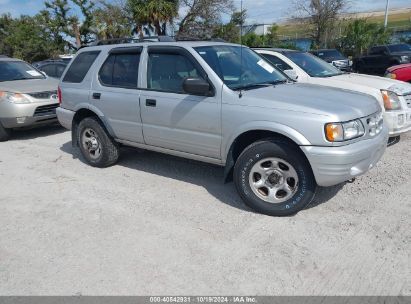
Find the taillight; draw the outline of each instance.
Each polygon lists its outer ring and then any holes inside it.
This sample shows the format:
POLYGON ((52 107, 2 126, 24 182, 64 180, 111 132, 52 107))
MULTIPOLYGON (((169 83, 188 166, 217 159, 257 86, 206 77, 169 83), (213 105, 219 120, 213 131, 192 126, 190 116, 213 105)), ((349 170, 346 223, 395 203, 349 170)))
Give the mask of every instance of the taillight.
POLYGON ((58 87, 58 92, 57 90, 59 104, 61 105, 62 101, 62 93, 60 87, 58 87))

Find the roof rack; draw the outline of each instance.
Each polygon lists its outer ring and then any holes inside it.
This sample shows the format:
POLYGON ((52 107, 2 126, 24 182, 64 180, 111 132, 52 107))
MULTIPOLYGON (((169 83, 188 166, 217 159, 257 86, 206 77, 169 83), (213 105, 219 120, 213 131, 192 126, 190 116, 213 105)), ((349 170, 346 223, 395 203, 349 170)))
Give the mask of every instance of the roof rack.
POLYGON ((138 38, 126 37, 122 38, 118 38, 102 40, 98 40, 91 43, 90 46, 108 45, 117 44, 137 43, 144 42, 175 42, 175 41, 172 37, 166 36, 150 36, 148 37, 138 38))
POLYGON ((182 41, 180 42, 189 41, 202 41, 219 42, 227 42, 227 41, 221 38, 208 38, 206 39, 194 37, 180 37, 175 40, 177 41, 182 41))

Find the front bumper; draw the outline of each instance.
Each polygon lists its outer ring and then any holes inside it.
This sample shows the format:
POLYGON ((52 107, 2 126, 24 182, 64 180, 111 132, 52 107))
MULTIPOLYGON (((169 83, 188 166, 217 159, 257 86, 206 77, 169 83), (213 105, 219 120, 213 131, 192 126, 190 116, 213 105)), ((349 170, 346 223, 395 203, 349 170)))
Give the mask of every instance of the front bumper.
POLYGON ((338 147, 327 147, 305 146, 301 147, 311 165, 317 184, 324 187, 336 185, 354 178, 365 173, 376 165, 386 150, 388 138, 388 128, 384 127, 384 130, 375 138, 364 140, 344 146, 338 147))
POLYGON ((0 104, 0 123, 6 128, 14 128, 27 127, 35 125, 45 124, 52 123, 57 121, 57 117, 55 111, 59 104, 54 101, 48 101, 25 104, 14 104, 3 100, 0 104))
POLYGON ((411 109, 406 109, 408 110, 392 111, 386 111, 384 114, 384 119, 389 129, 389 135, 390 137, 394 137, 406 132, 411 131, 411 109))

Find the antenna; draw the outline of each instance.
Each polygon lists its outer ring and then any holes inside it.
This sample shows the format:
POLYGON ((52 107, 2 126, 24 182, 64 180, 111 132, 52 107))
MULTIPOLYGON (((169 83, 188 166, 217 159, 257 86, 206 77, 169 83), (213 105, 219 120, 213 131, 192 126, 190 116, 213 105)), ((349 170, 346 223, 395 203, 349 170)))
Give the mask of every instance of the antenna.
POLYGON ((240 85, 239 98, 243 98, 241 97, 243 96, 241 87, 242 85, 243 64, 243 45, 242 41, 243 27, 243 0, 241 0, 240 7, 240 85))

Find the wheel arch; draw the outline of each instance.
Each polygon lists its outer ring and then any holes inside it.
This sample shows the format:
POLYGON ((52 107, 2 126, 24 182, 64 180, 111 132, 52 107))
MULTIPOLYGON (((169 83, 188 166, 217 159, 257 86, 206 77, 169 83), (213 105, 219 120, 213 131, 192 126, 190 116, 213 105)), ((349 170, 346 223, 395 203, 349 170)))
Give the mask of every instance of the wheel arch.
POLYGON ((109 136, 114 137, 114 133, 112 129, 108 123, 104 115, 98 109, 94 108, 87 107, 83 107, 76 110, 76 112, 73 118, 71 132, 72 138, 72 142, 73 146, 78 146, 77 136, 76 136, 78 128, 79 125, 82 120, 88 117, 95 117, 102 125, 104 129, 108 132, 109 136))
POLYGON ((304 145, 311 145, 307 138, 297 131, 287 126, 276 124, 274 123, 268 126, 266 121, 261 124, 256 124, 255 127, 249 128, 244 128, 231 137, 223 152, 225 164, 224 179, 226 183, 232 180, 233 169, 236 161, 244 149, 256 141, 268 138, 275 138, 289 143, 295 146, 308 161, 304 153, 299 146, 304 145))

